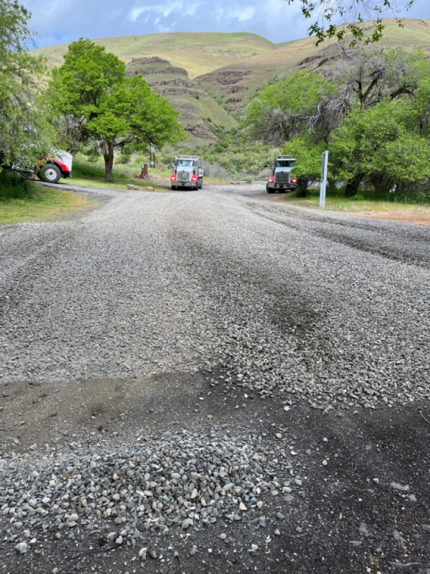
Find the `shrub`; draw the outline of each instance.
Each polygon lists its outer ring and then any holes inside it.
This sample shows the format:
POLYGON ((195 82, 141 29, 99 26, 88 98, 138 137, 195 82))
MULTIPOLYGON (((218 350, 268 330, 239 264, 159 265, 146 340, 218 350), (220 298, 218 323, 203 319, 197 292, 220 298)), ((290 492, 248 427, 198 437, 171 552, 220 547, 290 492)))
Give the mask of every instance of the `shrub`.
POLYGON ((0 201, 10 199, 23 199, 29 197, 31 193, 31 185, 28 180, 24 178, 17 173, 10 170, 0 171, 0 201))
POLYGON ((129 164, 131 161, 131 157, 132 156, 123 154, 117 158, 116 161, 117 164, 129 164))

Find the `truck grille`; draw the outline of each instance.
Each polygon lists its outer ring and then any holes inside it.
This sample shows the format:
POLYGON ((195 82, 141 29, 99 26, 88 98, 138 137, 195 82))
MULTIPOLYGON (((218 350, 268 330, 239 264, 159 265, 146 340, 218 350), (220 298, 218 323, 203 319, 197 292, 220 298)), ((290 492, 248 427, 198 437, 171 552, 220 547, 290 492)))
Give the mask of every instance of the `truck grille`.
POLYGON ((190 173, 187 171, 178 171, 178 181, 181 182, 185 182, 189 181, 190 177, 190 173))
POLYGON ((275 183, 282 184, 289 184, 290 182, 290 173, 285 171, 280 171, 282 172, 276 172, 275 175, 275 183))

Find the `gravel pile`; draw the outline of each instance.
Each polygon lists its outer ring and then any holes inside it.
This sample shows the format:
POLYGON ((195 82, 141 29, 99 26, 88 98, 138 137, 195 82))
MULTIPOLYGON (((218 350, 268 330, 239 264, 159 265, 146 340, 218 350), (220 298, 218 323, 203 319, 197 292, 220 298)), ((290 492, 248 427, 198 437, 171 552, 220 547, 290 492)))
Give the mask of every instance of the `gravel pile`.
POLYGON ((25 552, 37 530, 56 538, 82 536, 87 532, 105 534, 112 543, 133 545, 149 533, 167 534, 170 529, 197 530, 215 523, 221 518, 230 522, 239 521, 263 507, 263 499, 269 496, 281 499, 292 491, 289 458, 280 444, 276 450, 255 434, 239 433, 234 438, 223 435, 221 431, 207 431, 195 429, 191 431, 178 431, 158 440, 151 436, 137 438, 134 449, 121 447, 115 452, 105 452, 100 447, 96 455, 76 443, 71 443, 69 451, 57 456, 38 459, 18 455, 0 460, 0 526, 8 535, 8 541, 24 545, 15 547, 18 552, 25 552))

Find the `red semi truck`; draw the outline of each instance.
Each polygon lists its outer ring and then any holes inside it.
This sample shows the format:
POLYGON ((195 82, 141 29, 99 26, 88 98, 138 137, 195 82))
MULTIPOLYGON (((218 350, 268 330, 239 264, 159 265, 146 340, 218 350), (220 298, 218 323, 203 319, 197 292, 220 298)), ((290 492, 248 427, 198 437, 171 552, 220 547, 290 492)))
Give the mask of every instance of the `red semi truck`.
POLYGON ((267 193, 275 193, 278 191, 293 191, 298 187, 299 183, 298 178, 290 175, 296 161, 295 157, 283 155, 281 156, 275 156, 274 163, 266 188, 267 193))

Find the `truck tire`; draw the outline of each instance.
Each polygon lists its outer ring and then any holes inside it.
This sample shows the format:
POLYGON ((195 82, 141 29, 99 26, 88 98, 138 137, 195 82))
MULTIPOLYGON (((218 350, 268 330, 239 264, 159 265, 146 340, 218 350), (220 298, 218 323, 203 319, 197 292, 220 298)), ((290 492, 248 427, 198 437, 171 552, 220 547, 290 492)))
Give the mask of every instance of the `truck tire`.
POLYGON ((43 166, 38 172, 38 177, 44 181, 48 183, 57 183, 60 179, 62 174, 60 170, 57 165, 48 163, 43 166))
POLYGON ((175 190, 178 188, 176 186, 172 185, 171 188, 171 190, 175 190))
POLYGON ((271 189, 266 183, 266 189, 267 193, 275 193, 275 189, 271 189))

